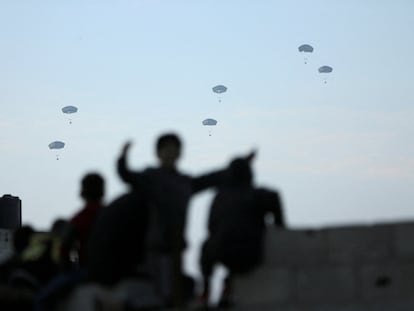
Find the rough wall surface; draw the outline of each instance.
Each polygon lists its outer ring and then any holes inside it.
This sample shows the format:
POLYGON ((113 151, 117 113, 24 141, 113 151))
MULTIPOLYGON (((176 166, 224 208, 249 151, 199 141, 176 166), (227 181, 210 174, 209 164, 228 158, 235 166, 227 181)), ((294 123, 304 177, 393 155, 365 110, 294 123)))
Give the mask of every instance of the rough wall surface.
POLYGON ((322 311, 369 311, 414 310, 414 222, 405 222, 392 224, 382 224, 367 226, 350 226, 327 228, 316 230, 277 230, 269 227, 267 238, 267 255, 264 265, 248 276, 238 279, 235 285, 236 296, 238 303, 237 310, 322 311))

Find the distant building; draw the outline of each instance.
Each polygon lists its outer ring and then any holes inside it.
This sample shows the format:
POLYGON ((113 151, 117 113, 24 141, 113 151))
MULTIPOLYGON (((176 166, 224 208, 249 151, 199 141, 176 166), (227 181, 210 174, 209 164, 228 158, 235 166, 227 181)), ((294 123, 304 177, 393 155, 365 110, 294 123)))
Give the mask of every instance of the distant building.
POLYGON ((17 197, 7 194, 0 198, 0 229, 4 229, 15 230, 21 226, 22 219, 21 218, 21 200, 17 197))
POLYGON ((21 227, 21 200, 17 197, 7 194, 0 197, 0 262, 11 254, 13 246, 12 245, 13 231, 21 227))
POLYGON ((11 255, 13 247, 12 242, 12 236, 13 232, 12 230, 4 229, 0 229, 0 263, 11 255))

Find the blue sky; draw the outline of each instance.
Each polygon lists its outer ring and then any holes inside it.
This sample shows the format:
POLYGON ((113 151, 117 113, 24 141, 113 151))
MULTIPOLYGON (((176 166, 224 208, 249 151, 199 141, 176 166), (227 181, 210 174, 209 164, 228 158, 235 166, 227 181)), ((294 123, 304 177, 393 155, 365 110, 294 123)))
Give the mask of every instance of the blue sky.
MULTIPOLYGON (((232 156, 257 148, 258 156, 255 162, 256 183, 280 190, 284 201, 288 224, 293 227, 314 227, 337 224, 382 222, 414 218, 414 149, 411 136, 414 131, 414 96, 412 91, 414 64, 414 1, 238 1, 234 0, 190 1, 145 0, 125 1, 6 1, 0 1, 0 192, 19 196, 23 202, 23 221, 46 229, 56 217, 72 215, 82 204, 78 195, 80 178, 88 171, 100 171, 107 180, 107 202, 126 190, 115 173, 115 161, 122 144, 130 138, 135 142, 130 156, 131 166, 138 169, 155 164, 153 142, 160 133, 172 130, 182 135, 186 147, 180 166, 185 172, 195 174, 226 165, 232 156), (66 143, 58 162, 47 145, 56 139, 66 143), (315 47, 307 65, 296 48, 304 42, 315 47), (71 126, 60 108, 71 104, 79 108, 71 126), (220 123, 213 128, 211 138, 201 123, 204 118, 215 118, 220 123), (228 88, 220 103, 211 89, 215 84, 225 84, 228 88), (316 68, 323 65, 333 66, 326 85, 316 68)), ((191 219, 196 224, 204 219, 211 192, 194 198, 191 219)))

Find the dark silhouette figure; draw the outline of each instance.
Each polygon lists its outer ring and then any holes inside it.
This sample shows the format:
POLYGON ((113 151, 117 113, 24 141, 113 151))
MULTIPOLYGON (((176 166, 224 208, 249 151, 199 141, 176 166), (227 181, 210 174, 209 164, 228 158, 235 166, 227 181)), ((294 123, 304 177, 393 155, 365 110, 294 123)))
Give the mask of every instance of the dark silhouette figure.
POLYGON ((88 173, 82 178, 81 183, 80 195, 83 200, 85 205, 69 220, 69 225, 67 226, 63 244, 63 261, 69 262, 69 265, 78 265, 82 268, 85 264, 86 260, 86 253, 88 240, 98 215, 103 207, 103 200, 105 192, 105 182, 103 177, 98 173, 88 173))
POLYGON ((58 248, 57 252, 59 269, 39 291, 34 302, 33 310, 38 311, 42 311, 53 310, 54 306, 74 289, 77 285, 86 280, 86 276, 87 248, 92 229, 100 212, 103 207, 102 201, 105 193, 105 184, 104 179, 99 173, 87 173, 81 180, 80 196, 84 201, 84 206, 68 221, 61 219, 57 219, 53 224, 51 232, 58 243, 58 248))
POLYGON ((68 220, 62 218, 58 218, 53 221, 51 229, 51 233, 55 235, 57 237, 61 239, 63 239, 66 233, 67 228, 68 224, 68 220))
POLYGON ((157 310, 169 303, 157 281, 165 272, 158 267, 154 257, 150 257, 147 244, 149 219, 149 206, 146 192, 137 190, 120 196, 104 208, 97 221, 91 236, 88 251, 88 260, 87 264, 89 280, 102 286, 116 288, 118 285, 122 286, 123 281, 134 282, 134 292, 126 292, 122 304, 126 310, 157 310))
POLYGON ((125 194, 114 200, 103 209, 96 222, 89 241, 88 250, 88 257, 87 268, 90 280, 105 285, 111 286, 116 284, 123 279, 129 277, 149 277, 146 275, 139 275, 139 265, 143 263, 145 256, 145 240, 147 235, 148 217, 148 205, 145 193, 139 191, 125 194))
POLYGON ((35 297, 40 289, 51 279, 58 273, 59 242, 54 233, 46 232, 36 232, 29 226, 24 226, 16 231, 14 235, 14 242, 15 252, 8 270, 6 279, 2 275, 2 282, 5 286, 0 288, 0 309, 11 310, 31 310, 35 297), (3 295, 11 299, 4 300, 3 295))
POLYGON ((22 254, 23 252, 29 244, 31 236, 35 233, 34 229, 30 225, 25 225, 13 231, 13 252, 11 256, 5 261, 0 265, 0 284, 4 284, 4 285, 8 284, 10 278, 13 272, 17 269, 22 266, 22 254))
POLYGON ((277 192, 267 189, 253 187, 253 174, 249 164, 254 155, 247 158, 240 158, 232 161, 229 168, 230 176, 228 183, 221 187, 213 200, 208 223, 209 236, 202 246, 201 265, 204 281, 204 291, 203 298, 207 306, 209 294, 210 279, 214 266, 220 263, 228 268, 229 274, 225 281, 223 293, 219 305, 224 307, 230 305, 231 285, 232 276, 248 273, 260 264, 263 258, 265 226, 265 216, 269 213, 273 215, 275 226, 284 227, 281 202, 277 192))
POLYGON ((13 231, 13 255, 10 257, 0 265, 0 310, 14 310, 18 311, 22 310, 31 310, 32 302, 38 285, 37 280, 24 270, 23 269, 23 263, 22 254, 29 244, 31 237, 35 232, 33 228, 27 224, 13 231))
POLYGON ((169 133, 159 137, 156 144, 156 154, 159 161, 159 166, 141 171, 131 171, 127 168, 126 159, 131 143, 125 144, 118 162, 118 172, 122 180, 129 184, 134 191, 144 192, 148 199, 149 208, 148 215, 149 223, 147 241, 148 258, 151 258, 152 265, 158 265, 157 271, 163 271, 161 276, 162 280, 158 280, 159 286, 163 296, 174 306, 183 306, 186 296, 186 284, 191 284, 189 278, 184 275, 182 269, 182 252, 186 246, 184 234, 188 204, 192 195, 209 187, 220 185, 226 180, 228 172, 224 169, 198 177, 191 177, 178 171, 177 162, 181 153, 181 141, 177 135, 169 133))

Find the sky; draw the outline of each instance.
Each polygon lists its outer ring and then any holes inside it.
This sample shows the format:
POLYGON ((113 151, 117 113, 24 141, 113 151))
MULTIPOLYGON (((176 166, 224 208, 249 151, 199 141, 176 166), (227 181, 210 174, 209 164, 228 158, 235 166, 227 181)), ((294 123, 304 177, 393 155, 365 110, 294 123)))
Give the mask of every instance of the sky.
MULTIPOLYGON (((288 227, 302 228, 412 220, 414 216, 414 147, 411 136, 414 132, 414 97, 412 89, 414 78, 414 2, 410 0, 285 1, 209 0, 82 0, 60 1, 2 0, 0 7, 0 193, 21 197, 23 221, 39 228, 49 228, 55 218, 72 216, 83 204, 79 196, 79 184, 83 175, 92 171, 100 172, 106 179, 106 203, 128 190, 116 174, 115 163, 123 144, 130 139, 134 143, 128 159, 131 168, 138 170, 157 164, 154 152, 154 141, 162 132, 175 131, 184 140, 184 153, 178 167, 184 172, 195 175, 226 166, 232 157, 245 154, 254 149, 258 151, 254 164, 255 184, 278 190, 282 197, 288 227), (306 64, 297 47, 307 43, 315 47, 306 64), (69 119, 60 109, 67 105, 75 105, 80 110, 69 119), (58 152, 49 149, 47 144, 56 140, 65 141, 66 147, 58 152), (228 87, 220 102, 212 87, 220 83, 228 87), (201 124, 205 118, 215 118, 219 123, 210 130, 201 124), (334 72, 325 75, 318 73, 318 67, 330 65, 334 72)), ((192 199, 189 216, 188 236, 205 236, 204 224, 213 192, 208 191, 192 199)))

